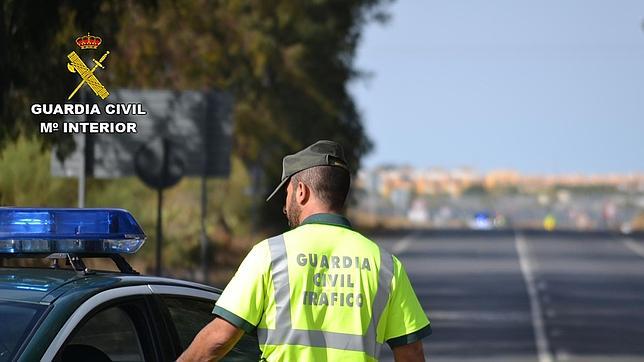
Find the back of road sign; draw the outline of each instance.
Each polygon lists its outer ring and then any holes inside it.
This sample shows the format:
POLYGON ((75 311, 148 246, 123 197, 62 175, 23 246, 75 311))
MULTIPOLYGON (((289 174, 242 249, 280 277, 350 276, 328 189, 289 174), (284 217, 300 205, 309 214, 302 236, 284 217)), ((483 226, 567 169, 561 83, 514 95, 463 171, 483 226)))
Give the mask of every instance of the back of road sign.
MULTIPOLYGON (((92 122, 136 122, 137 133, 127 134, 93 134, 87 135, 85 155, 87 175, 99 178, 116 178, 136 175, 135 168, 135 156, 139 150, 158 139, 167 139, 172 142, 173 150, 181 161, 185 176, 204 176, 224 177, 228 175, 230 170, 230 156, 232 141, 232 96, 225 92, 208 92, 186 91, 176 92, 165 90, 117 90, 110 95, 109 102, 98 102, 102 114, 90 116, 92 122), (146 115, 106 115, 105 110, 107 105, 134 104, 141 103, 146 115)), ((58 158, 56 152, 52 152, 51 171, 54 176, 76 177, 81 169, 82 151, 78 148, 62 162, 58 158)), ((65 121, 78 122, 86 122, 85 116, 66 116, 65 121)), ((81 139, 83 135, 75 133, 74 138, 77 145, 82 144, 81 139)))

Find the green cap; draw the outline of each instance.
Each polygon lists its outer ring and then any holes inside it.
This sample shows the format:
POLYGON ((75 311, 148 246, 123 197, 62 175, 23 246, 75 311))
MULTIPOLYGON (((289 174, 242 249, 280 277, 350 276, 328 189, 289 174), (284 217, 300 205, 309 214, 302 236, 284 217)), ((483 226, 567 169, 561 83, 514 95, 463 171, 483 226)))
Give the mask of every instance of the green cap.
POLYGON ((319 166, 337 166, 349 171, 342 146, 336 142, 325 140, 321 140, 294 154, 283 157, 283 167, 282 171, 281 182, 265 201, 269 200, 286 184, 290 177, 299 172, 312 167, 319 166))

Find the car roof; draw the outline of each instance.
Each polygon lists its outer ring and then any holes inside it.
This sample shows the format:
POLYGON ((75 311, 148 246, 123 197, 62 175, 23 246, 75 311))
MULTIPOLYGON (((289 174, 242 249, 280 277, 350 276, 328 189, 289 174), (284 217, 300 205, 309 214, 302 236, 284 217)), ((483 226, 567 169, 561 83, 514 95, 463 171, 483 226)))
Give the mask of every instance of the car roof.
POLYGON ((85 292, 90 295, 103 290, 134 285, 144 285, 148 284, 178 286, 192 288, 214 293, 221 294, 221 289, 197 283, 170 278, 127 274, 112 272, 100 272, 84 273, 68 269, 28 268, 17 268, 1 267, 0 272, 0 301, 15 301, 48 304, 66 293, 74 291, 74 293, 85 292))

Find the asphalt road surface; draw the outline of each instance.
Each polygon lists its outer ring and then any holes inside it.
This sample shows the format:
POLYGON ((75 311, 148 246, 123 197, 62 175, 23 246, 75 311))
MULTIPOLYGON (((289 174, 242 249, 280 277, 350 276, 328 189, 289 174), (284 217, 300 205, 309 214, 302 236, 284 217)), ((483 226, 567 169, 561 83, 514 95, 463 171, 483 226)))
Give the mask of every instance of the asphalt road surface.
MULTIPOLYGON (((405 266, 416 292, 432 323, 433 334, 424 340, 424 350, 429 361, 510 361, 525 362, 584 361, 603 362, 644 361, 644 240, 606 234, 554 234, 522 232, 479 232, 475 233, 415 231, 372 237, 401 259, 405 266)), ((381 356, 383 361, 394 360, 387 346, 381 356)))

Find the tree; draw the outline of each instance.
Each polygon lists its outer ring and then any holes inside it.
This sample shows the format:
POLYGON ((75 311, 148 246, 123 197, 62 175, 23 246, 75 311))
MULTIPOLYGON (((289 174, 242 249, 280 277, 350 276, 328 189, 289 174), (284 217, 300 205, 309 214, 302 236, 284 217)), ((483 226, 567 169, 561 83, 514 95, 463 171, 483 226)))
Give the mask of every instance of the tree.
MULTIPOLYGON (((37 123, 28 113, 28 105, 33 102, 60 103, 75 79, 65 72, 66 55, 73 45, 75 37, 88 31, 103 37, 105 48, 111 51, 108 69, 102 77, 112 87, 187 89, 228 89, 235 95, 234 152, 248 168, 255 166, 263 170, 265 191, 278 183, 282 157, 320 139, 333 139, 343 144, 352 167, 357 170, 361 157, 373 147, 365 133, 360 116, 347 89, 348 81, 361 75, 352 64, 362 28, 367 21, 385 19, 383 8, 389 0, 332 0, 310 1, 284 0, 267 1, 253 0, 192 1, 186 2, 163 0, 143 2, 51 1, 44 2, 8 0, 0 9, 0 75, 2 79, 0 103, 2 122, 0 129, 0 146, 21 131, 33 134, 37 123)), ((281 205, 274 203, 264 210, 266 216, 281 217, 281 205)), ((65 139, 49 138, 50 143, 65 143, 65 139)))

